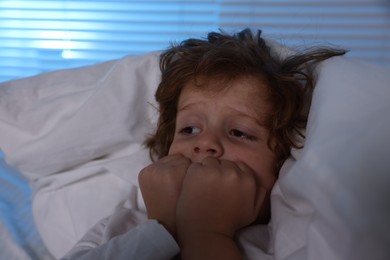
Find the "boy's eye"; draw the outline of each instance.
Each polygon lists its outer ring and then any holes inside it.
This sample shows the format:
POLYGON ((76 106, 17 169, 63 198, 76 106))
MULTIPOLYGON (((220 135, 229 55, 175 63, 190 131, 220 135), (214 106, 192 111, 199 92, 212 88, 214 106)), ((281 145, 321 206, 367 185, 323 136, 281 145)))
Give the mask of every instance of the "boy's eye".
POLYGON ((249 135, 242 131, 236 129, 232 129, 231 131, 230 129, 230 135, 234 136, 234 137, 250 140, 255 140, 255 137, 251 135, 249 135))
POLYGON ((191 126, 188 126, 183 128, 178 132, 185 134, 189 134, 189 135, 193 134, 197 134, 200 133, 201 130, 199 128, 191 126))

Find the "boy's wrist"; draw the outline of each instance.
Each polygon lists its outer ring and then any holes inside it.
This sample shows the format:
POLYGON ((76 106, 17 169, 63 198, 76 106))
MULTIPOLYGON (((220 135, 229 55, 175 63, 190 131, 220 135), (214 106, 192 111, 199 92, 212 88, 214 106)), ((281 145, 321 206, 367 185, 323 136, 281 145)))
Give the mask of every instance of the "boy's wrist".
POLYGON ((226 234, 213 231, 205 230, 199 230, 197 231, 193 230, 190 232, 182 232, 178 231, 178 239, 177 241, 181 249, 182 259, 237 259, 241 259, 241 253, 236 244, 232 236, 226 234), (226 252, 226 257, 220 258, 222 254, 225 255, 226 252))
POLYGON ((188 230, 184 232, 178 230, 178 241, 181 243, 190 243, 193 241, 204 241, 208 240, 212 241, 215 239, 233 239, 233 236, 223 233, 212 230, 188 230))
POLYGON ((176 218, 176 229, 177 235, 185 236, 189 235, 190 236, 194 234, 203 235, 223 235, 227 237, 233 238, 237 230, 234 225, 234 224, 228 221, 221 221, 221 219, 214 218, 209 216, 198 215, 194 216, 194 215, 189 216, 177 215, 176 218))

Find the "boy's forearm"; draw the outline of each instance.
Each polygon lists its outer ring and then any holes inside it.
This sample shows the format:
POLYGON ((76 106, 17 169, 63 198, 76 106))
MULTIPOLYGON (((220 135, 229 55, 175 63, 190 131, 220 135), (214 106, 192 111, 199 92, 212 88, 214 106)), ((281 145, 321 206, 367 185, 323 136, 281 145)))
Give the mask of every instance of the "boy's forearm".
POLYGON ((179 242, 181 249, 181 257, 183 260, 200 259, 214 259, 234 260, 243 259, 240 251, 237 245, 234 240, 230 237, 223 234, 213 233, 192 232, 188 235, 179 235, 179 242))

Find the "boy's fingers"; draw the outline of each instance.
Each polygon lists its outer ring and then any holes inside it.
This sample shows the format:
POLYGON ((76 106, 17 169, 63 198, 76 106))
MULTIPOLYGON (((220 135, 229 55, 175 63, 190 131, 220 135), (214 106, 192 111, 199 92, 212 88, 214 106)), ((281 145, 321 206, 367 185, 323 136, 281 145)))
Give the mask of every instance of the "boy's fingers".
POLYGON ((256 196, 254 202, 254 208, 256 213, 260 212, 267 194, 267 190, 258 183, 256 182, 255 178, 255 174, 246 164, 242 163, 237 163, 237 165, 244 174, 250 174, 256 184, 256 196))
POLYGON ((252 170, 244 163, 240 162, 237 162, 236 164, 239 169, 243 172, 245 173, 249 173, 253 175, 254 177, 254 174, 252 170))
POLYGON ((216 166, 220 165, 220 160, 214 157, 207 157, 203 159, 201 163, 202 165, 209 166, 216 166))

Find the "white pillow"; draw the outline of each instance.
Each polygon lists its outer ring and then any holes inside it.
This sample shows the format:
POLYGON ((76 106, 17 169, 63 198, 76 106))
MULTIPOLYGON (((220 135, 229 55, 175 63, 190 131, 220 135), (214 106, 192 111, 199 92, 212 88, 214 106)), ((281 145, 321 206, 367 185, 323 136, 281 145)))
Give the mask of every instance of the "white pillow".
POLYGON ((158 53, 151 53, 145 56, 135 57, 126 57, 122 59, 91 66, 68 70, 62 70, 14 81, 0 84, 0 110, 1 148, 4 152, 8 163, 19 169, 27 177, 32 180, 77 166, 108 155, 133 143, 142 143, 145 137, 145 130, 150 129, 151 125, 150 119, 153 115, 154 92, 159 80, 160 73, 158 67, 158 53))
POLYGON ((319 78, 315 90, 306 132, 307 136, 304 149, 293 153, 296 158, 286 162, 272 194, 272 213, 275 259, 389 259, 390 253, 390 202, 389 198, 390 172, 389 160, 390 154, 390 70, 360 61, 341 57, 337 57, 323 62, 318 69, 319 78))

